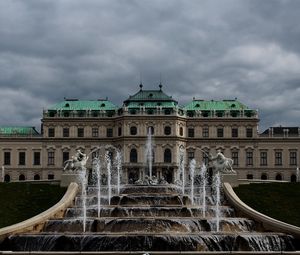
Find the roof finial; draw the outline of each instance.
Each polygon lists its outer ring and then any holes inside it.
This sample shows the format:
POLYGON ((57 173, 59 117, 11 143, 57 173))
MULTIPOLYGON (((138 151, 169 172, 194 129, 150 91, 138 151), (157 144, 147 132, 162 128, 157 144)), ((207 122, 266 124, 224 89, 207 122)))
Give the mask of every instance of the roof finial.
POLYGON ((162 76, 160 71, 160 81, 159 86, 161 92, 162 90, 162 76))
POLYGON ((142 80, 142 75, 140 71, 140 85, 139 85, 141 92, 143 87, 142 80))
POLYGON ((162 76, 160 71, 160 81, 159 86, 161 92, 162 89, 162 76))

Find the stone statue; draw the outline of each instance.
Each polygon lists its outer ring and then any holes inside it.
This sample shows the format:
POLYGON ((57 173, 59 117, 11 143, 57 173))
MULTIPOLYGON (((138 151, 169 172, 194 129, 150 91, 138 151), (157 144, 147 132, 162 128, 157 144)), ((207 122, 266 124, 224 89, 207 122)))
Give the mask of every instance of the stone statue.
POLYGON ((88 158, 88 157, 86 154, 82 153, 80 149, 76 151, 75 155, 72 156, 71 159, 68 160, 64 162, 64 171, 68 171, 67 170, 74 172, 72 171, 81 171, 86 169, 86 165, 88 158))
POLYGON ((224 174, 235 173, 237 173, 232 169, 233 161, 231 158, 226 158, 220 150, 219 149, 217 153, 215 156, 209 155, 209 158, 211 162, 213 168, 215 172, 219 172, 224 174))

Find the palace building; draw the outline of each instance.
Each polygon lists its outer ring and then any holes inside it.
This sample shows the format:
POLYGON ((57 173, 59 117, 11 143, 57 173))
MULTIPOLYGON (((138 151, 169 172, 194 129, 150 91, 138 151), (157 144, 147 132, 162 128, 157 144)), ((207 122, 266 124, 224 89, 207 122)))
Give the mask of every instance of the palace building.
POLYGON ((179 152, 182 148, 185 152, 185 163, 194 158, 199 162, 208 163, 208 153, 215 154, 217 150, 221 150, 225 156, 233 159, 234 163, 233 168, 237 171, 239 179, 262 179, 296 181, 296 169, 299 164, 300 140, 300 127, 272 127, 262 133, 258 133, 259 118, 257 110, 252 109, 237 100, 209 101, 194 99, 185 106, 180 106, 176 100, 164 92, 160 84, 158 90, 144 90, 141 84, 139 91, 125 100, 122 106, 118 106, 106 99, 92 100, 67 99, 47 108, 43 113, 41 133, 37 132, 34 127, 0 127, 0 165, 4 169, 5 181, 53 179, 59 180, 63 171, 64 162, 74 155, 79 148, 87 154, 99 146, 110 144, 121 150, 123 165, 122 181, 126 183, 140 179, 145 171, 145 148, 148 130, 151 130, 154 143, 153 150, 153 174, 160 178, 164 177, 168 182, 174 182, 178 173, 178 166, 179 152))

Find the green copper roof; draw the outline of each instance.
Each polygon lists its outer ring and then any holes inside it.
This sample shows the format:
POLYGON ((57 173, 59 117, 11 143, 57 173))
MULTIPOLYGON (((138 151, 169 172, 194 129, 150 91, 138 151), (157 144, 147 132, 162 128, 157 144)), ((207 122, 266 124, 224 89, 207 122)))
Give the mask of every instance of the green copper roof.
POLYGON ((66 100, 64 101, 56 104, 48 108, 48 110, 78 110, 115 110, 118 108, 113 103, 107 100, 66 100))
POLYGON ((39 134, 35 129, 34 127, 24 127, 14 126, 11 126, 7 127, 0 127, 0 135, 33 135, 37 135, 39 134))
POLYGON ((194 100, 190 103, 188 104, 183 108, 186 110, 198 110, 203 111, 208 110, 206 111, 215 110, 222 110, 220 111, 229 110, 249 110, 249 108, 240 102, 236 100, 230 100, 216 101, 212 100, 210 101, 198 100, 194 100))
POLYGON ((160 83, 160 89, 158 90, 144 90, 142 89, 143 85, 140 85, 140 91, 139 91, 135 94, 131 96, 126 100, 124 101, 124 105, 128 107, 129 108, 138 108, 142 107, 149 108, 154 108, 158 107, 167 108, 173 108, 177 106, 177 101, 175 100, 170 96, 169 96, 162 91, 162 86, 160 83))
POLYGON ((161 89, 157 90, 144 90, 140 89, 137 93, 129 97, 125 102, 140 101, 173 101, 177 103, 172 97, 165 94, 161 89))

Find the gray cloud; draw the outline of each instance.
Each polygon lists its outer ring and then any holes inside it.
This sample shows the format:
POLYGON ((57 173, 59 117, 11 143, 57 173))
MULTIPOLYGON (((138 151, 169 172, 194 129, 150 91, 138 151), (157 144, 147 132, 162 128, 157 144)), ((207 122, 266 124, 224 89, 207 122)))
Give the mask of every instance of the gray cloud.
POLYGON ((299 126, 300 68, 300 30, 299 26, 300 14, 300 2, 295 0, 285 0, 263 1, 257 0, 191 1, 167 0, 161 1, 131 0, 127 1, 75 0, 25 0, 2 0, 0 4, 0 74, 1 99, 0 104, 0 125, 18 124, 39 126, 42 113, 42 109, 67 97, 78 97, 84 99, 109 98, 120 106, 127 96, 136 93, 141 76, 145 89, 157 88, 161 73, 165 91, 183 104, 189 102, 193 97, 205 99, 227 99, 236 97, 250 107, 259 109, 261 117, 261 130, 272 125, 284 125, 299 126))

